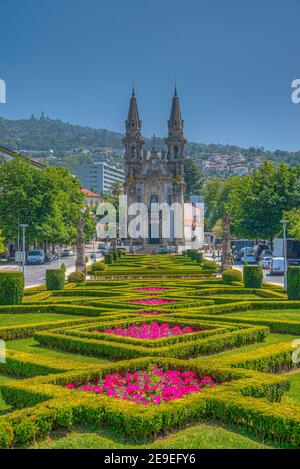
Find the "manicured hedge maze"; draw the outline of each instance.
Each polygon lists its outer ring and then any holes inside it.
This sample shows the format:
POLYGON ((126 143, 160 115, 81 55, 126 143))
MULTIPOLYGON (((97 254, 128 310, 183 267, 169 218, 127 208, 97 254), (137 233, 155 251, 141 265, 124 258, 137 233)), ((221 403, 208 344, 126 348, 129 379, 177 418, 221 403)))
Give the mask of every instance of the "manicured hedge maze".
POLYGON ((159 436, 205 420, 245 429, 260 438, 284 447, 300 447, 300 407, 281 402, 290 386, 288 371, 297 369, 292 360, 292 337, 300 336, 300 301, 288 301, 285 292, 280 287, 264 284, 259 288, 244 288, 243 281, 223 281, 216 265, 194 256, 179 256, 123 255, 108 265, 106 270, 96 272, 84 285, 66 284, 64 290, 47 291, 42 287, 26 290, 22 305, 0 305, 0 338, 7 341, 6 363, 0 363, 0 376, 11 378, 1 382, 0 389, 6 408, 0 417, 0 447, 26 447, 43 440, 53 431, 70 431, 83 427, 90 432, 103 428, 139 443, 152 441, 159 436), (146 405, 139 404, 139 389, 130 389, 135 401, 115 397, 114 392, 104 394, 97 384, 105 379, 138 382, 141 376, 148 376, 154 368, 163 376, 169 372, 174 381, 170 389, 146 405), (203 383, 209 383, 201 388, 186 385, 186 396, 176 389, 179 375, 188 384, 191 376, 203 383), (4 320, 8 315, 16 318, 14 325, 4 320))

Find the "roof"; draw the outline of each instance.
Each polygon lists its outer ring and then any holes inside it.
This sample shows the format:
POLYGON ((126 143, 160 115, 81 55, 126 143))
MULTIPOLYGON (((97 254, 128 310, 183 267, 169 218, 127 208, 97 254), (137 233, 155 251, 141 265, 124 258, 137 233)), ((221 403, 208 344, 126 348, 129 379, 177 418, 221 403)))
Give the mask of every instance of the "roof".
POLYGON ((88 189, 84 188, 82 188, 81 191, 86 197, 94 197, 103 198, 100 195, 88 189))
POLYGON ((32 159, 21 155, 18 153, 1 146, 0 147, 0 155, 1 157, 1 153, 14 158, 21 158, 26 161, 30 164, 34 166, 39 169, 45 169, 47 166, 32 159))

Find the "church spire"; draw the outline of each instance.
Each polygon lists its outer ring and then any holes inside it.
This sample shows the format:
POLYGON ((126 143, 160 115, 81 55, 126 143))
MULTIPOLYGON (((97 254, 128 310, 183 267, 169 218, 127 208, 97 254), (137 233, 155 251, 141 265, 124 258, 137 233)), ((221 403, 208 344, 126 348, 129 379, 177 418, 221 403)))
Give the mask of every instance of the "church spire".
POLYGON ((129 108, 127 120, 125 121, 126 133, 125 137, 123 140, 125 147, 125 160, 132 163, 142 157, 142 147, 144 143, 141 136, 141 129, 142 123, 140 119, 138 109, 137 102, 134 85, 133 84, 132 92, 130 100, 129 108))
POLYGON ((169 132, 169 136, 177 135, 183 135, 183 132, 184 122, 181 115, 180 103, 177 91, 177 88, 175 84, 174 97, 173 95, 172 106, 170 116, 170 118, 168 122, 169 132))
POLYGON ((167 144, 168 148, 168 161, 177 161, 181 160, 184 156, 184 146, 186 142, 183 131, 184 127, 184 122, 182 118, 180 106, 179 96, 178 96, 176 84, 175 85, 174 94, 172 102, 170 117, 168 121, 168 138, 165 139, 165 143, 167 144))
POLYGON ((135 93, 135 89, 134 85, 133 85, 129 108, 128 115, 126 122, 126 131, 127 133, 140 132, 141 128, 141 124, 142 124, 140 119, 138 110, 137 101, 135 93))

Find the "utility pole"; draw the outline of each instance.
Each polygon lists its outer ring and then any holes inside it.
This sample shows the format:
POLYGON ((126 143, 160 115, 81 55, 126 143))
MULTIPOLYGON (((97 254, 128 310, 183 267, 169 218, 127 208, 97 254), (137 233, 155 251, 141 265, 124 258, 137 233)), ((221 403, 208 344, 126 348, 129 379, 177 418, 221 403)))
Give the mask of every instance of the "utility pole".
POLYGON ((283 228, 283 248, 284 266, 284 287, 286 290, 287 286, 287 269, 288 265, 287 260, 287 225, 288 221, 284 219, 280 221, 282 222, 283 228))
POLYGON ((23 241, 22 242, 23 246, 22 263, 22 271, 25 277, 25 272, 26 254, 26 250, 25 235, 25 231, 28 226, 27 224, 21 224, 19 225, 22 229, 22 237, 23 241))

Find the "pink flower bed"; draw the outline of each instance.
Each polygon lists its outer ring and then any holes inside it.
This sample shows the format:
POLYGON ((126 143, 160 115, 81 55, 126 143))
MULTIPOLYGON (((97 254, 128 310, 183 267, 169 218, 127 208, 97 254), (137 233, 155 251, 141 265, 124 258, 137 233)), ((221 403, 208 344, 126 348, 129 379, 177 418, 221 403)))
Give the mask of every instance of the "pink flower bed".
POLYGON ((133 303, 145 305, 163 305, 167 304, 174 303, 177 301, 175 300, 171 300, 155 298, 150 298, 152 299, 142 299, 128 300, 128 302, 133 303))
POLYGON ((109 334, 120 336, 129 337, 137 339, 150 339, 155 340, 160 338, 188 334, 195 332, 199 332, 199 330, 194 330, 188 326, 180 327, 178 324, 172 327, 167 323, 159 324, 156 322, 152 322, 154 323, 136 325, 132 325, 126 328, 120 328, 106 329, 102 332, 109 334))
POLYGON ((169 312, 163 311, 134 311, 134 314, 148 315, 152 315, 157 316, 155 315, 169 314, 169 312))
POLYGON ((168 291, 169 289, 170 288, 156 287, 147 287, 143 288, 135 288, 135 290, 142 291, 150 292, 163 291, 168 291))
POLYGON ((167 370, 163 370, 153 365, 148 371, 141 371, 124 375, 117 373, 113 373, 108 375, 94 383, 88 383, 77 387, 71 383, 64 385, 68 389, 76 389, 85 392, 91 392, 95 394, 108 396, 127 400, 144 405, 153 404, 158 405, 160 403, 182 398, 187 395, 201 391, 203 388, 212 387, 217 384, 211 377, 207 375, 200 377, 195 373, 191 371, 167 370))

